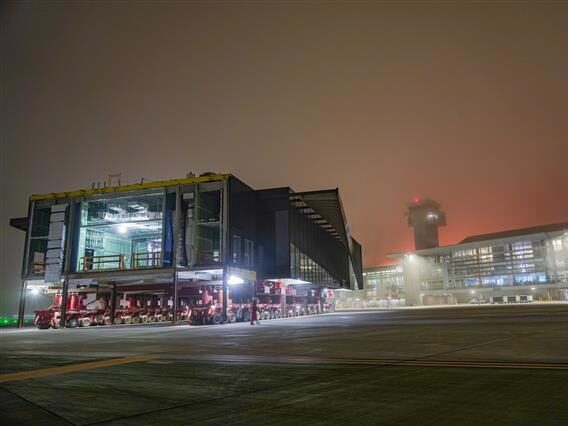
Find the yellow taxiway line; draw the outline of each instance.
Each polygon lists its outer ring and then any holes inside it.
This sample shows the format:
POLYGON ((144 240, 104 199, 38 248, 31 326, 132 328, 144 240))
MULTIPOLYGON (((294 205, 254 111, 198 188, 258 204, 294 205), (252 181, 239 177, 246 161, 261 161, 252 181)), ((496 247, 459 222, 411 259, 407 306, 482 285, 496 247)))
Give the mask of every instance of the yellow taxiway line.
POLYGON ((47 376, 78 372, 94 369, 109 367, 137 362, 144 362, 158 358, 158 355, 136 355, 128 357, 108 359, 108 360, 95 361, 50 368, 12 373, 0 375, 0 383, 25 380, 43 377, 47 376))

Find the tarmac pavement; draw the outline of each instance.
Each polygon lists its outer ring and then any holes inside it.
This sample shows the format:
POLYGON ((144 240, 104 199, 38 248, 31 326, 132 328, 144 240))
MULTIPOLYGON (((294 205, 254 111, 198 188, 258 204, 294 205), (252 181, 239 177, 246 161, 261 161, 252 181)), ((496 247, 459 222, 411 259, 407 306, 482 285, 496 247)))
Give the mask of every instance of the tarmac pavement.
POLYGON ((114 326, 51 330, 0 330, 0 408, 3 424, 209 424, 489 424, 568 424, 568 408, 565 403, 568 386, 568 305, 530 305, 453 307, 441 309, 405 309, 346 311, 316 316, 264 321, 258 327, 243 323, 214 326, 163 325, 114 326))

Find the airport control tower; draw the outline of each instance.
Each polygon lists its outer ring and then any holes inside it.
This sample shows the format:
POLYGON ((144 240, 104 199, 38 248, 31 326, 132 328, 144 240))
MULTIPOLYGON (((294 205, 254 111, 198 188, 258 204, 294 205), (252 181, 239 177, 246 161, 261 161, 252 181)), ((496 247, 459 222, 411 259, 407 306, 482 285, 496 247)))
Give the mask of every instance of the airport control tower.
POLYGON ((415 247, 416 250, 432 248, 439 246, 438 237, 438 226, 446 226, 446 220, 445 213, 441 211, 441 205, 435 201, 430 199, 416 199, 409 203, 407 213, 409 226, 414 227, 415 247))

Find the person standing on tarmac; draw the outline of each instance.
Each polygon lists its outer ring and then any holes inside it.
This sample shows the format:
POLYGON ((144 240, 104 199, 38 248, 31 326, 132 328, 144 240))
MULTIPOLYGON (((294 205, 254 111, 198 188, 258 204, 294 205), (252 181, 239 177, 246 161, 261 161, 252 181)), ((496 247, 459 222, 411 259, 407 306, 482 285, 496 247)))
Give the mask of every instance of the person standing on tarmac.
POLYGON ((260 324, 259 319, 258 321, 257 304, 257 298, 253 298, 252 300, 251 313, 251 325, 257 324, 260 324))

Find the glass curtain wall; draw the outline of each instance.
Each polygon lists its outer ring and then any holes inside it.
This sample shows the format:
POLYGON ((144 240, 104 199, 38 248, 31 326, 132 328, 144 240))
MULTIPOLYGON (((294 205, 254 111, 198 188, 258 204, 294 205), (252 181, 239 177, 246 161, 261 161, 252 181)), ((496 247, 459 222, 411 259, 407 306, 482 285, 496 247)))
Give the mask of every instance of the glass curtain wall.
POLYGON ((307 213, 301 208, 291 207, 290 212, 290 241, 294 249, 290 254, 291 273, 293 278, 311 282, 337 286, 349 286, 348 252, 341 242, 323 229, 309 217, 311 213, 307 213))
POLYGON ((547 270, 546 259, 546 246, 544 241, 536 240, 534 241, 520 241, 501 245, 455 250, 446 255, 434 256, 425 258, 420 271, 421 281, 421 289, 426 290, 438 290, 443 288, 443 283, 447 280, 448 288, 453 289, 484 287, 497 287, 542 284, 554 282, 547 270))
POLYGON ((291 269, 291 276, 292 278, 319 284, 332 286, 338 284, 329 273, 320 265, 300 250, 293 244, 290 245, 291 263, 290 261, 291 269))
POLYGON ((548 241, 546 245, 547 257, 547 267, 550 276, 553 281, 559 283, 568 283, 568 234, 565 233, 564 235, 548 241))
POLYGON ((221 210, 222 190, 212 190, 206 191, 200 185, 197 192, 194 196, 194 201, 188 210, 188 223, 191 224, 191 232, 187 232, 193 237, 193 252, 191 258, 191 264, 198 266, 206 266, 219 264, 221 261, 221 210))
POLYGON ((81 203, 77 262, 76 271, 118 270, 133 269, 162 266, 163 216, 163 207, 164 197, 162 192, 154 192, 134 195, 85 201, 81 203))
POLYGON ((366 272, 364 277, 365 287, 365 297, 372 299, 377 298, 391 297, 394 298, 404 298, 404 278, 402 268, 401 266, 386 267, 376 270, 366 272))

